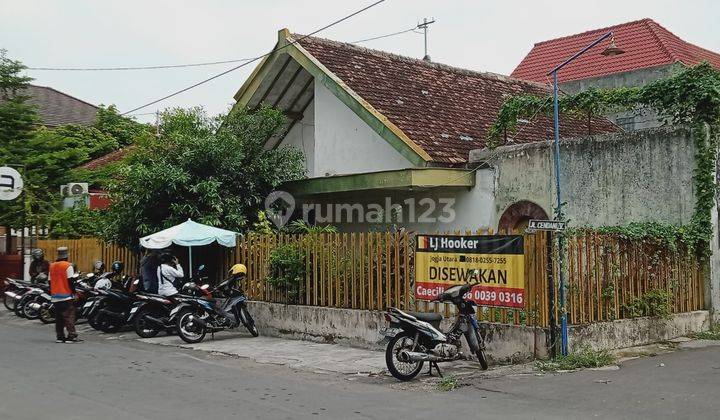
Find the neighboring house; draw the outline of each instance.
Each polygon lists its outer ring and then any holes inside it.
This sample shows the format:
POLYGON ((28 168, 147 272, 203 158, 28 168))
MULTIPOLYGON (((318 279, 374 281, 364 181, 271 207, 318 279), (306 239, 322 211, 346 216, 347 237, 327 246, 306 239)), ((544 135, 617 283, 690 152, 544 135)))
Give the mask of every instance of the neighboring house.
MULTIPOLYGON (((700 47, 681 39, 653 20, 647 18, 640 20, 621 24, 537 43, 520 63, 512 73, 512 77, 544 83, 548 81, 547 75, 548 71, 605 33, 612 31, 616 45, 625 52, 617 56, 607 57, 600 54, 608 45, 602 42, 568 65, 558 73, 561 91, 571 94, 593 87, 607 88, 640 86, 669 76, 685 66, 693 66, 705 61, 720 69, 720 54, 700 47)), ((662 124, 653 110, 641 109, 633 112, 618 113, 607 116, 626 131, 638 129, 656 127, 662 124)))
MULTIPOLYGON (((96 170, 104 167, 109 164, 120 161, 127 155, 129 148, 127 147, 112 152, 85 163, 77 168, 80 169, 96 170)), ((91 209, 106 209, 110 203, 107 192, 95 185, 89 185, 86 205, 91 209)))
POLYGON ((49 127, 55 127, 67 124, 90 125, 94 123, 99 107, 49 87, 32 85, 29 86, 24 93, 29 97, 27 102, 37 107, 37 112, 40 118, 42 125, 49 127))
MULTIPOLYGON (((496 178, 493 169, 468 167, 469 151, 487 147, 487 135, 501 105, 508 96, 521 93, 549 95, 549 89, 541 84, 489 73, 478 72, 396 55, 329 40, 292 34, 283 28, 280 32, 275 52, 265 58, 235 95, 236 106, 254 108, 264 103, 280 108, 288 118, 284 131, 268 142, 267 147, 295 146, 305 152, 307 179, 288 183, 282 187, 303 204, 324 204, 307 213, 319 222, 328 221, 347 230, 368 229, 356 223, 346 223, 351 205, 392 204, 384 208, 386 221, 392 212, 405 226, 423 231, 488 228, 496 228, 504 210, 496 207, 494 195, 496 178), (421 222, 417 220, 421 215, 442 216, 446 200, 454 200, 455 216, 452 221, 421 222), (348 206, 339 218, 337 206, 333 211, 333 220, 327 220, 327 204, 348 206)), ((523 122, 517 133, 505 139, 508 144, 549 141, 553 133, 552 121, 544 114, 523 122)), ((577 118, 563 116, 563 135, 575 137, 588 134, 588 123, 577 118)), ((589 125, 593 133, 614 132, 616 127, 604 119, 596 119, 589 125)), ((535 205, 532 209, 539 217, 547 217, 547 207, 535 205)))

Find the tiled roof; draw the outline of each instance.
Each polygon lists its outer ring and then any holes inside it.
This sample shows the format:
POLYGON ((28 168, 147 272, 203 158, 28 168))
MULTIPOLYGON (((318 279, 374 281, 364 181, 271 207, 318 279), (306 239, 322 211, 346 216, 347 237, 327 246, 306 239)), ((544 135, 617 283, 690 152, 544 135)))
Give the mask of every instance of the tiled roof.
POLYGON ((30 85, 25 93, 29 96, 28 102, 37 106, 37 110, 43 125, 51 127, 67 124, 73 124, 88 125, 92 124, 95 120, 98 109, 96 106, 49 87, 30 85))
POLYGON ((696 46, 681 39, 650 18, 640 20, 537 43, 512 73, 512 77, 545 83, 548 71, 605 33, 612 31, 617 46, 625 51, 624 54, 607 57, 600 54, 610 44, 602 42, 562 69, 558 74, 561 81, 572 81, 670 64, 678 62, 691 66, 706 60, 716 68, 720 68, 720 54, 696 46))
POLYGON ((84 169, 88 169, 92 170, 100 168, 104 166, 113 162, 116 162, 124 158, 129 152, 129 148, 125 148, 116 150, 107 154, 85 163, 78 168, 84 169))
MULTIPOLYGON (((500 106, 508 96, 515 94, 532 94, 546 96, 550 94, 549 88, 536 83, 518 80, 496 74, 477 72, 426 61, 394 55, 349 44, 313 37, 301 39, 299 44, 329 70, 337 76, 351 89, 386 117, 432 157, 434 162, 447 166, 461 165, 467 162, 469 151, 485 147, 487 131, 495 120, 500 106)), ((520 131, 510 140, 523 143, 552 139, 553 128, 551 119, 544 115, 538 115, 533 121, 521 125, 520 131)), ((579 118, 563 117, 561 131, 563 137, 573 137, 587 134, 587 124, 579 118)), ((615 131, 616 127, 603 118, 593 122, 593 133, 615 131)), ((301 35, 293 35, 293 39, 300 39, 301 35)))

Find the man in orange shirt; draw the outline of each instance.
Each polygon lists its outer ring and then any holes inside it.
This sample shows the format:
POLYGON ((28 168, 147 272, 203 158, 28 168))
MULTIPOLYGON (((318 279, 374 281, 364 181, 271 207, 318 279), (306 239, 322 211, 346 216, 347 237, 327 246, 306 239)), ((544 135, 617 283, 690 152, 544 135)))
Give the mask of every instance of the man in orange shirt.
POLYGON ((74 270, 72 265, 68 260, 68 247, 59 247, 57 250, 58 256, 57 260, 50 265, 49 274, 51 300, 54 304, 56 320, 56 343, 73 343, 81 341, 78 337, 75 328, 75 320, 74 289, 70 279, 74 276, 74 270), (67 336, 65 336, 65 329, 67 329, 67 336))

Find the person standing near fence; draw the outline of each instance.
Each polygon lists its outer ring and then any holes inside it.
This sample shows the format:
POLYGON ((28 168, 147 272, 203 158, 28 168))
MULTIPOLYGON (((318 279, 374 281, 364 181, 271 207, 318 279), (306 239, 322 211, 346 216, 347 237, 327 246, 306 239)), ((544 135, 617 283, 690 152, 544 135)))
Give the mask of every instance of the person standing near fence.
POLYGON ((78 337, 75 327, 75 319, 74 290, 71 280, 74 275, 74 269, 72 265, 68 260, 69 251, 67 247, 59 247, 57 250, 57 260, 50 265, 49 276, 51 299, 54 305, 56 321, 55 325, 56 333, 56 343, 74 343, 82 341, 78 337), (67 336, 64 334, 67 329, 67 336))

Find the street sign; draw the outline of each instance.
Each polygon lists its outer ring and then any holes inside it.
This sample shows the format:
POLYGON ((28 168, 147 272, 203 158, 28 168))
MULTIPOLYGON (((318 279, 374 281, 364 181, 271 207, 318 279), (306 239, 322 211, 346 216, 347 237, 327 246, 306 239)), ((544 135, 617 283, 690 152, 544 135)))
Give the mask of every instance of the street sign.
POLYGON ((566 226, 566 221, 548 220, 530 220, 528 224, 527 231, 539 231, 537 230, 545 231, 553 231, 557 232, 565 230, 566 226))
POLYGON ((13 168, 9 167, 0 167, 0 200, 5 201, 14 200, 21 195, 23 188, 23 180, 19 172, 13 168))

